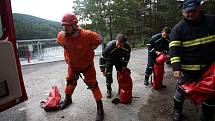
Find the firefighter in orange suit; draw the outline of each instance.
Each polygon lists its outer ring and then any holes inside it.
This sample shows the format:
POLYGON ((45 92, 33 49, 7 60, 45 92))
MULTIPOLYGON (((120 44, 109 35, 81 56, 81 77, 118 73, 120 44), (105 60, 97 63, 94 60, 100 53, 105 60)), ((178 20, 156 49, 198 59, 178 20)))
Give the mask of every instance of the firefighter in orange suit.
POLYGON ((66 88, 65 89, 65 95, 66 93, 65 99, 61 104, 60 109, 63 109, 67 107, 72 103, 72 99, 71 97, 75 88, 77 84, 78 77, 79 77, 81 72, 84 76, 84 81, 88 87, 92 92, 94 97, 97 104, 97 110, 96 121, 102 121, 104 116, 103 106, 102 101, 102 95, 97 83, 96 78, 96 71, 94 65, 93 58, 94 60, 94 49, 101 43, 101 39, 99 35, 96 33, 89 30, 85 30, 80 28, 77 24, 78 20, 75 14, 71 13, 68 13, 63 16, 61 23, 64 31, 60 31, 57 36, 57 41, 64 49, 64 54, 65 60, 68 65, 68 73, 66 78, 67 84, 66 88))

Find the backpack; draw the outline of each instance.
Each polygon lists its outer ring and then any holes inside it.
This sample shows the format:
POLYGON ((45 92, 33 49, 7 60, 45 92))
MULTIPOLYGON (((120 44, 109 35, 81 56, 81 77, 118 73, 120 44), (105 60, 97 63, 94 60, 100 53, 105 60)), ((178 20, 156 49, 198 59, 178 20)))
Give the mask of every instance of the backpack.
POLYGON ((52 86, 52 88, 51 92, 50 92, 48 97, 46 101, 43 101, 40 103, 42 108, 46 111, 50 111, 57 110, 60 108, 60 103, 61 97, 59 92, 57 86, 52 86))

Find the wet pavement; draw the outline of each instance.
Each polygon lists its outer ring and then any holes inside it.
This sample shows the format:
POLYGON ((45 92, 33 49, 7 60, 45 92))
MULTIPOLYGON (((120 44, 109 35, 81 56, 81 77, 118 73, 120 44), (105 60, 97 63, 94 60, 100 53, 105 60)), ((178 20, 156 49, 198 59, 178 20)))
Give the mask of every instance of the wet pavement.
MULTIPOLYGON (((93 96, 90 90, 88 90, 86 86, 80 78, 78 81, 78 83, 73 95, 73 103, 69 107, 62 111, 46 112, 40 107, 40 101, 45 100, 49 93, 53 85, 56 85, 61 93, 62 99, 64 99, 65 75, 66 77, 67 66, 64 61, 57 61, 59 62, 44 63, 40 64, 28 65, 22 67, 23 76, 25 83, 25 85, 29 99, 25 102, 14 107, 10 109, 0 113, 0 121, 94 121, 96 114, 96 104, 94 100, 93 96)), ((118 86, 116 78, 116 74, 115 69, 113 73, 114 81, 112 85, 113 89, 113 98, 109 99, 106 98, 106 88, 105 79, 102 74, 99 70, 98 62, 99 56, 95 56, 95 64, 97 71, 97 78, 101 91, 103 95, 103 103, 104 107, 105 115, 104 121, 171 121, 171 117, 173 109, 173 103, 172 98, 174 93, 175 85, 175 80, 172 76, 172 72, 171 67, 165 66, 166 74, 165 72, 164 83, 168 87, 159 91, 153 90, 150 86, 146 87, 143 85, 144 73, 147 61, 147 49, 139 49, 137 50, 133 50, 131 54, 131 59, 128 66, 131 70, 131 74, 133 82, 133 94, 134 98, 132 103, 127 105, 121 104, 115 105, 111 103, 112 99, 117 95, 118 90, 118 86)), ((192 105, 187 101, 185 104, 185 115, 186 121, 199 121, 198 114, 194 105, 192 105)))

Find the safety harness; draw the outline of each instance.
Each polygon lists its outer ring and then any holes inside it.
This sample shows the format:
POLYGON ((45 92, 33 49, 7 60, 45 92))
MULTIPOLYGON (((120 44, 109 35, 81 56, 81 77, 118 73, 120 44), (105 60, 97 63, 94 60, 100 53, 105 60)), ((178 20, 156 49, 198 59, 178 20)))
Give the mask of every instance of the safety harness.
MULTIPOLYGON (((75 74, 72 80, 78 80, 80 77, 88 87, 87 88, 87 89, 91 89, 91 90, 97 87, 98 87, 98 82, 96 82, 96 84, 92 86, 93 85, 88 84, 81 74, 82 73, 89 69, 89 68, 93 66, 93 64, 88 65, 87 67, 80 71, 75 74)), ((71 84, 71 81, 67 81, 67 86, 71 84)))

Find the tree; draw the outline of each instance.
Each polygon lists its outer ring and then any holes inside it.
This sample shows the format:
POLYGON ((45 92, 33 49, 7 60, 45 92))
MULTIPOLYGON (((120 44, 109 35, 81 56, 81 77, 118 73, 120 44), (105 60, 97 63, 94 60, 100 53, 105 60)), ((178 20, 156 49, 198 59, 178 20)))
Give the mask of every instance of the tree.
MULTIPOLYGON (((75 12, 79 17, 82 21, 89 20, 93 23, 92 24, 83 26, 87 28, 104 33, 107 35, 114 36, 119 33, 123 33, 128 35, 131 44, 136 44, 138 39, 140 43, 143 38, 149 38, 154 34, 160 32, 164 26, 173 27, 182 17, 181 12, 182 2, 174 0, 76 0, 74 3, 76 4, 75 8, 75 12)), ((215 1, 211 0, 205 0, 207 1, 203 4, 209 14, 215 14, 215 9, 213 9, 215 6, 215 1)))

